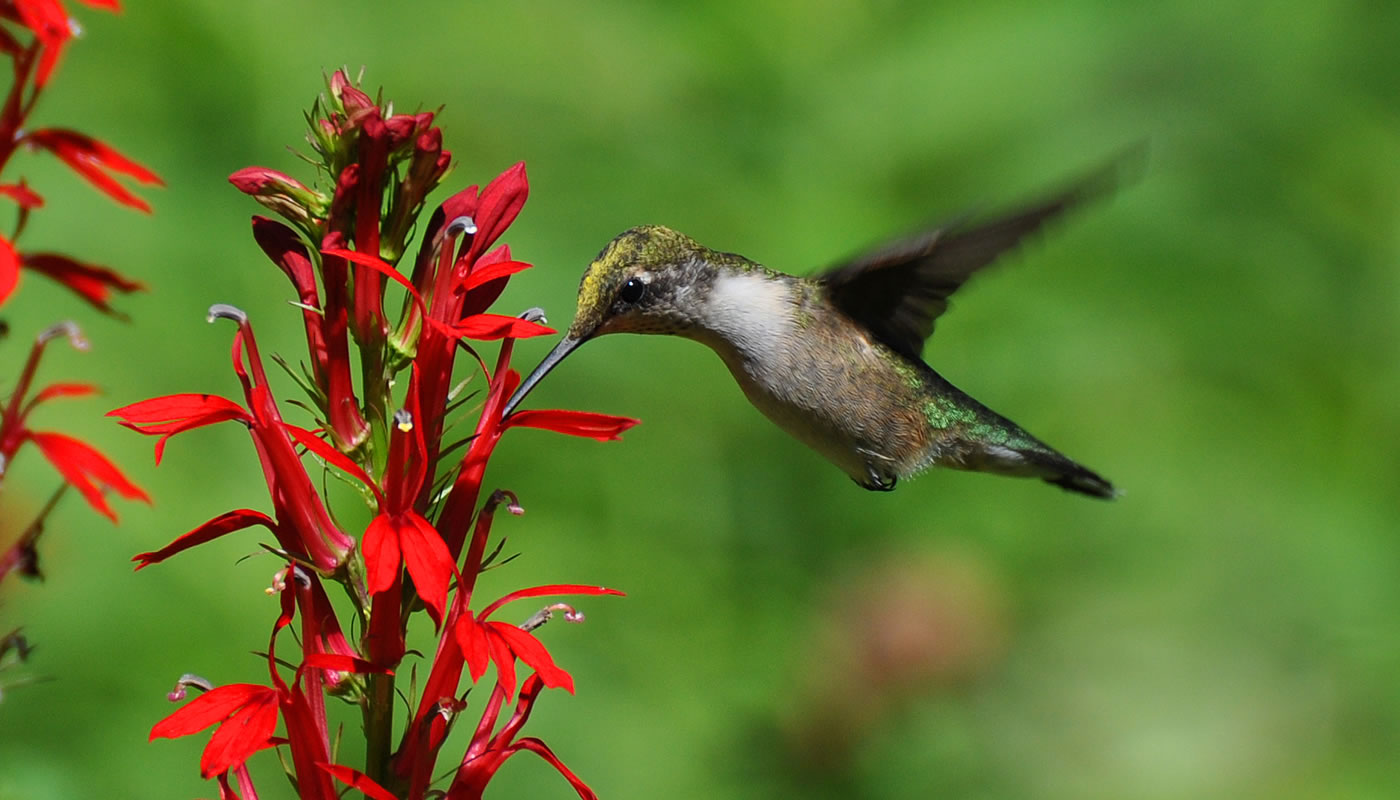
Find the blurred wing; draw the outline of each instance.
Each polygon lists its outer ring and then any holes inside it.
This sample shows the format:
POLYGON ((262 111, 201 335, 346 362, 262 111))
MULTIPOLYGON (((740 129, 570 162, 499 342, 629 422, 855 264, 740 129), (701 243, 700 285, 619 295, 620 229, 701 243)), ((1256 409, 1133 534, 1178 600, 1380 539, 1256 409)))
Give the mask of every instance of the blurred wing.
POLYGON ((972 225, 958 223, 898 240, 819 275, 833 303, 890 348, 909 358, 920 359, 924 341, 933 333, 935 320, 948 308, 948 298, 975 273, 1049 221, 1076 206, 1108 194, 1122 182, 1127 168, 1142 162, 1145 148, 1139 147, 1047 199, 997 219, 972 225))

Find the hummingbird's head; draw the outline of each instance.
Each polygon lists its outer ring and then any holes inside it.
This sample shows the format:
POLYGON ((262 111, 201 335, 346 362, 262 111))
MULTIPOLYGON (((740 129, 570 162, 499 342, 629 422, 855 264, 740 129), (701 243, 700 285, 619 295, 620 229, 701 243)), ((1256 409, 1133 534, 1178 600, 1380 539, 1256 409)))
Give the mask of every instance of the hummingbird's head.
POLYGON ((700 290, 713 272, 704 256, 709 251, 689 237, 664 226, 651 225, 632 228, 612 240, 591 263, 581 279, 575 318, 567 336, 582 341, 604 333, 621 332, 664 334, 683 333, 694 325, 700 290))
POLYGON ((508 415, 541 378, 582 343, 605 333, 622 332, 683 335, 694 329, 704 306, 704 292, 713 282, 718 270, 739 257, 712 252, 687 236, 664 226, 652 225, 632 228, 613 239, 590 264, 580 283, 575 319, 564 338, 522 382, 503 410, 508 415))

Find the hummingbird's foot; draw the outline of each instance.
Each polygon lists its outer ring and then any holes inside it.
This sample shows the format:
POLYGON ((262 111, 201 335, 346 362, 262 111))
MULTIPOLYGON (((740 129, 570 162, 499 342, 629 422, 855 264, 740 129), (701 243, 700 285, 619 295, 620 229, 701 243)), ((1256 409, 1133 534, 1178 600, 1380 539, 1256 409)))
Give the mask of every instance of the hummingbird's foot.
POLYGON ((894 473, 881 470, 873 464, 867 464, 867 478, 863 481, 855 481, 863 488, 872 491, 892 491, 897 484, 898 476, 894 473))

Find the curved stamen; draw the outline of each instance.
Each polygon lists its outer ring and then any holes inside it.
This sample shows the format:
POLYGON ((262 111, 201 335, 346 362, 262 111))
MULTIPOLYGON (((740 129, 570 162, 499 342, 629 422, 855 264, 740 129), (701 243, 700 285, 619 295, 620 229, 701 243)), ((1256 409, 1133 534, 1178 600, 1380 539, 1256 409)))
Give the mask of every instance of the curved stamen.
POLYGON ((193 673, 184 673, 177 681, 174 687, 167 695, 167 699, 174 703, 184 699, 187 694, 187 689, 194 688, 203 691, 211 691, 214 687, 211 681, 193 673))
POLYGON ((228 319, 233 321, 241 326, 246 324, 248 319, 246 312, 230 304, 217 303, 210 306, 206 318, 209 323, 213 323, 216 319, 228 319))
POLYGON ((60 336, 66 336, 74 348, 80 350, 86 350, 89 345, 77 324, 71 321, 62 321, 43 330, 37 337, 38 344, 42 345, 60 336))
POLYGON ((473 235, 477 232, 478 228, 473 218, 467 215, 463 215, 454 219, 446 226, 445 231, 447 235, 455 237, 464 233, 469 235, 473 235))

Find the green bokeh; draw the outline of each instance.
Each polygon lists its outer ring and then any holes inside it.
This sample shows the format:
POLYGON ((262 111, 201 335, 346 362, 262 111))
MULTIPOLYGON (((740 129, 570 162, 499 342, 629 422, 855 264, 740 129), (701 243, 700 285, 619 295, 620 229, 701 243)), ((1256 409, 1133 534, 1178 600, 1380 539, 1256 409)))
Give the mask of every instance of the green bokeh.
MULTIPOLYGON (((518 159, 528 162, 532 197, 507 240, 535 269, 516 277, 498 309, 542 305, 564 324, 583 265, 618 230, 655 221, 786 271, 803 272, 934 219, 1019 201, 1146 137, 1153 153, 1143 181, 1046 236, 961 292, 925 356, 952 381, 1125 488, 1120 501, 1101 504, 1031 482, 935 471, 889 495, 868 494, 754 413, 716 358, 694 343, 624 336, 593 342, 553 375, 531 402, 631 414, 646 422, 609 446, 525 430, 504 439, 487 481, 519 492, 529 513, 500 522, 524 557, 487 577, 487 592, 561 580, 617 585, 630 596, 586 601, 589 622, 542 632, 579 692, 546 694, 529 725, 604 797, 1384 798, 1400 785, 1400 187, 1400 4, 1371 2, 895 2, 613 3, 151 2, 134 1, 117 17, 75 5, 86 35, 71 48, 34 122, 78 128, 108 141, 166 177, 151 218, 114 207, 47 157, 19 155, 12 167, 49 198, 23 242, 114 265, 152 288, 120 303, 133 322, 99 319, 65 293, 30 275, 9 305, 0 376, 16 375, 30 334, 59 317, 80 319, 94 346, 86 355, 52 347, 41 380, 94 380, 107 397, 52 404, 35 423, 80 435, 110 453, 157 500, 153 508, 123 503, 117 528, 73 500, 56 512, 43 549, 46 583, 5 586, 0 629, 22 624, 39 646, 30 672, 52 680, 8 691, 0 704, 0 798, 214 796, 196 772, 203 737, 145 743, 174 677, 191 670, 218 682, 258 680, 275 602, 262 593, 276 567, 249 536, 219 542, 137 574, 127 561, 225 509, 268 506, 252 449, 235 425, 177 439, 159 470, 144 441, 99 416, 111 406, 174 391, 237 392, 227 359, 230 330, 201 321, 210 302, 233 302, 251 313, 264 349, 296 355, 302 343, 289 287, 247 235, 253 204, 224 180, 246 164, 303 170, 288 151, 324 72, 347 63, 406 109, 434 107, 459 165, 449 189, 485 181, 518 159)), ((4 538, 27 519, 57 479, 31 451, 5 479, 4 538)), ((572 797, 569 787, 537 759, 504 768, 491 797, 572 797)), ((286 796, 273 763, 262 764, 264 797, 286 796)), ((547 341, 520 345, 521 367, 545 353, 547 341)))

